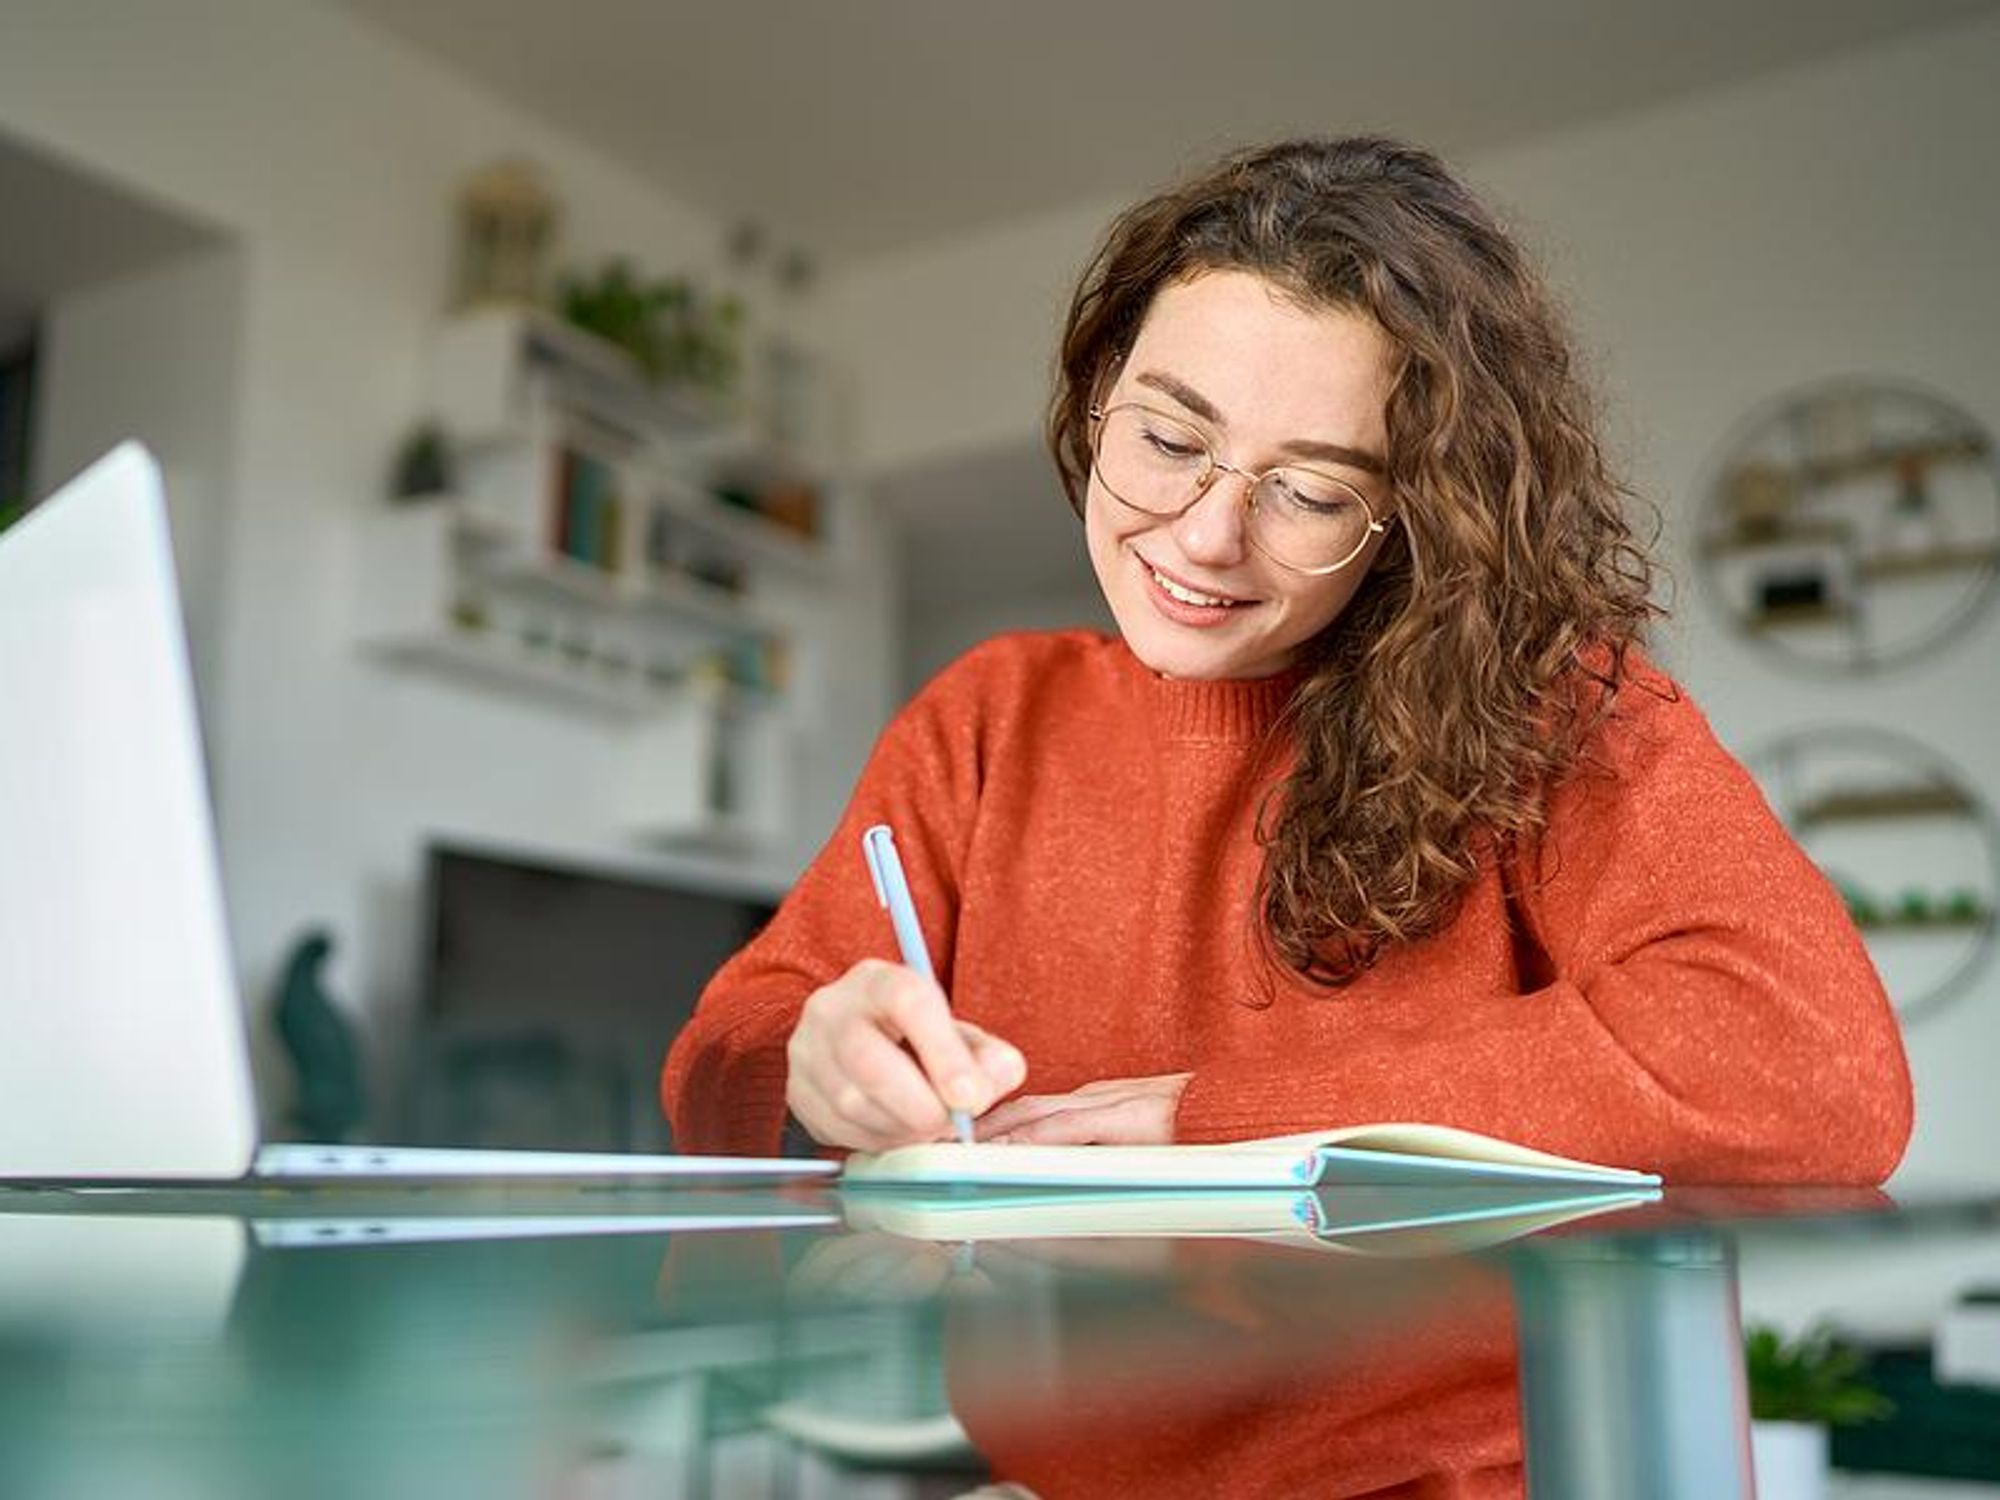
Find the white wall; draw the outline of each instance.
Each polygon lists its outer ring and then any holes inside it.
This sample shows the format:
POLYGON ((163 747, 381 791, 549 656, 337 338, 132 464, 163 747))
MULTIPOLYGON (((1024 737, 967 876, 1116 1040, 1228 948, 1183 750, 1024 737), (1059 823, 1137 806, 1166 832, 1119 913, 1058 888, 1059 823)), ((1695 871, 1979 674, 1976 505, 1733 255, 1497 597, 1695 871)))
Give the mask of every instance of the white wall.
POLYGON ((1087 627, 1113 634, 1117 626, 1100 592, 1068 587, 1016 596, 1007 601, 977 600, 959 607, 929 609, 910 613, 904 622, 904 683, 911 692, 967 650, 994 635, 1011 630, 1051 630, 1087 627))
MULTIPOLYGON (((2000 21, 1988 20, 1796 69, 1464 164, 1541 245, 1609 394, 1611 430, 1641 490, 1664 507, 1667 555, 1681 579, 1679 617, 1661 636, 1661 650, 1707 708, 1726 742, 1748 755, 1779 730, 1831 720, 1895 724, 1919 735, 1970 773, 1991 806, 2000 804, 2000 682, 1991 665, 2000 642, 2000 610, 1933 660, 1873 683, 1819 683, 1778 674, 1726 633, 1698 597, 1685 549, 1705 467, 1743 414, 1792 386, 1857 371, 1919 381, 1952 396, 1992 431, 2000 433, 2000 198, 1990 191, 2000 130, 2000 21)), ((952 452, 975 454, 1031 439, 1040 415, 1064 296, 1118 202, 1101 203, 867 265, 834 280, 826 326, 855 352, 863 452, 883 467, 947 468, 952 452)), ((1904 1176, 2000 1177, 1990 1146, 2000 1137, 2000 1094, 1988 1081, 2000 1047, 2000 969, 1988 968, 1974 993, 1910 1028, 1921 1121, 1904 1176)), ((1005 619, 913 618, 909 639, 946 641, 1005 619)))
MULTIPOLYGON (((1728 630, 1701 594, 1687 553, 1697 507, 1720 444, 1745 413, 1788 389, 1855 371, 1919 382, 1951 396, 1991 432, 2000 432, 2000 304, 1992 280, 2000 255, 2000 200, 1976 185, 1991 181, 2000 107, 1990 81, 2000 61, 2000 22, 1988 21, 1648 114, 1482 164, 1480 176, 1560 246, 1560 273, 1633 445, 1642 487, 1666 506, 1668 555, 1680 579, 1681 610, 1664 648, 1729 745, 1750 756, 1779 732, 1830 722, 1890 725, 1918 737, 1965 770, 1990 806, 2000 806, 2000 685, 1992 666, 2000 628, 1997 612, 1935 656, 1876 679, 1820 681, 1775 670, 1728 630)), ((1990 1087, 1991 1060, 2000 1056, 2000 969, 1989 965, 1972 993, 1908 1029, 1919 1089, 1919 1126, 1904 1175, 1997 1178, 1991 1143, 2000 1137, 2000 1096, 1990 1087)))
POLYGON ((854 444, 859 462, 873 472, 921 467, 957 452, 1003 449, 1039 432, 1061 323, 1077 275, 1109 218, 1122 201, 1076 207, 906 253, 873 258, 828 277, 816 327, 848 359, 856 409, 854 444))
MULTIPOLYGON (((305 0, 14 0, 0 15, 0 128, 147 193, 232 236, 242 265, 233 431, 222 482, 228 491, 218 723, 211 742, 236 946, 252 1002, 261 1006, 278 957, 306 922, 327 922, 344 944, 331 973, 337 989, 388 1017, 410 983, 406 910, 424 830, 449 826, 505 843, 608 849, 623 841, 601 793, 616 733, 516 703, 388 674, 360 660, 350 646, 356 523, 381 494, 394 444, 419 414, 427 340, 447 296, 453 197, 467 173, 502 155, 526 154, 544 165, 566 208, 564 259, 587 261, 621 250, 653 268, 707 273, 720 261, 721 226, 577 144, 325 6, 305 0)), ((887 704, 893 623, 886 591, 861 587, 831 635, 837 679, 824 695, 829 724, 808 767, 802 839, 825 826, 887 704)), ((844 545, 868 568, 875 529, 866 506, 855 506, 844 545)), ((181 419, 156 413, 155 439, 171 449, 181 419)), ((795 854, 772 862, 779 879, 795 854)))
POLYGON ((171 526, 204 725, 217 727, 227 565, 231 467, 233 462, 242 281, 241 258, 226 246, 177 256, 163 265, 79 290, 44 308, 41 323, 31 492, 45 495, 125 437, 141 434, 151 443, 166 475, 171 526))

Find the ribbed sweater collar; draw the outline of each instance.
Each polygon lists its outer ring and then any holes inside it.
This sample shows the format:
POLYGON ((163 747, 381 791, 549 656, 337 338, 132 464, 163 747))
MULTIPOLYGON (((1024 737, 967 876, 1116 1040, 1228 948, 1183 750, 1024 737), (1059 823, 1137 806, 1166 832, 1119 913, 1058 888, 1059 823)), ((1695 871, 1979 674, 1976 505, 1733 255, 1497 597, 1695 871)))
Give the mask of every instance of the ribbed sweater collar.
POLYGON ((1295 666, 1266 678, 1207 680, 1170 678, 1154 673, 1136 658, 1121 641, 1115 645, 1126 678, 1148 711, 1161 739, 1176 742, 1249 743, 1259 739, 1273 725, 1308 672, 1305 666, 1295 666))

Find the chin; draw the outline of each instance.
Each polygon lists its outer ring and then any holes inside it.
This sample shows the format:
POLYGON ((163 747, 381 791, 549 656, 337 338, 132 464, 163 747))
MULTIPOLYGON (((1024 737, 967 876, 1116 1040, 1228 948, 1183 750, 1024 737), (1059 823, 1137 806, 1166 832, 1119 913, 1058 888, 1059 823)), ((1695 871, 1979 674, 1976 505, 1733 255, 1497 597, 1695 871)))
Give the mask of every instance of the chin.
POLYGON ((1238 650, 1222 642, 1176 639, 1172 626, 1161 626, 1148 619, 1135 627, 1119 619, 1121 633, 1136 658, 1152 672, 1165 677, 1188 680, 1221 680, 1250 679, 1274 675, 1284 669, 1290 658, 1278 659, 1268 652, 1238 650))

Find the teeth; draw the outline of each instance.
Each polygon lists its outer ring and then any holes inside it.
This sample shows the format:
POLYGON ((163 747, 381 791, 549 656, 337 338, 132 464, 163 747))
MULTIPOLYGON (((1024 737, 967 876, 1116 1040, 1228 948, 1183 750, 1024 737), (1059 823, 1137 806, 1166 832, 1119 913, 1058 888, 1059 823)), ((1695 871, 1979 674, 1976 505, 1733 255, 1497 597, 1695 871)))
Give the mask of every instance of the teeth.
POLYGON ((1154 579, 1164 591, 1177 600, 1192 605, 1212 607, 1233 605, 1236 601, 1224 598, 1205 595, 1183 587, 1155 570, 1149 570, 1154 579))

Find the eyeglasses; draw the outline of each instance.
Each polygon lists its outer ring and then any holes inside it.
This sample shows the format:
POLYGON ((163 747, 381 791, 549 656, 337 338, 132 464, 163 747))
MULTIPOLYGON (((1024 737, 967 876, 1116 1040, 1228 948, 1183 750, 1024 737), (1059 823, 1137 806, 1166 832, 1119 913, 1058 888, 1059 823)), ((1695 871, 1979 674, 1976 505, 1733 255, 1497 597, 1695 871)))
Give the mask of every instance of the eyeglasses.
POLYGON ((1373 537, 1386 531, 1387 520, 1378 520, 1365 497, 1351 483, 1312 468, 1285 466, 1254 473, 1217 459, 1206 435, 1185 421, 1138 403, 1090 409, 1094 421, 1093 466, 1106 492, 1128 508, 1163 519, 1181 516, 1206 494, 1220 472, 1246 479, 1246 537, 1253 547, 1287 570, 1315 576, 1333 573, 1354 560, 1373 537))

